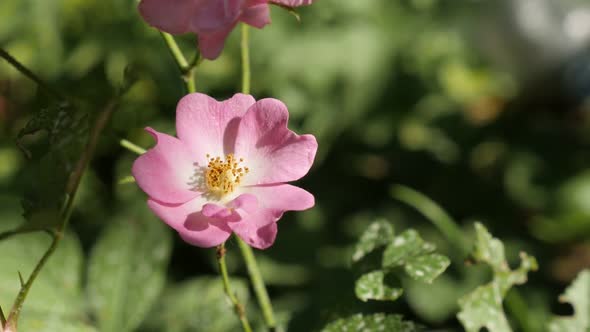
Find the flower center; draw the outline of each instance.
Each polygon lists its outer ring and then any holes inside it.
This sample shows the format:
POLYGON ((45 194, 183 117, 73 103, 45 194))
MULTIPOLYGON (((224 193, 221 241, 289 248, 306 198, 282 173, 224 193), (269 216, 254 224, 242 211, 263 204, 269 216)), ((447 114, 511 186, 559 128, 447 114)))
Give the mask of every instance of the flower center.
POLYGON ((206 156, 209 162, 205 174, 205 179, 206 185, 209 191, 221 197, 234 191, 234 190, 240 183, 243 176, 249 172, 248 167, 243 167, 239 165, 244 161, 242 157, 238 160, 231 154, 226 155, 224 159, 217 157, 213 158, 208 153, 206 156))

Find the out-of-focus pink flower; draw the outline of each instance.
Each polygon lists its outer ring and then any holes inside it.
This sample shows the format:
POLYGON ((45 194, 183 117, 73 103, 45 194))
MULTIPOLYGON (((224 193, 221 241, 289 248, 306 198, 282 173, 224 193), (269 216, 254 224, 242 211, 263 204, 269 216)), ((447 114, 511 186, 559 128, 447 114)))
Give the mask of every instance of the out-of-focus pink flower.
POLYGON ((253 247, 263 249, 273 245, 277 232, 277 222, 285 211, 299 211, 311 208, 314 204, 314 197, 305 190, 285 183, 302 178, 309 170, 314 160, 317 149, 316 138, 311 135, 298 135, 287 129, 288 113, 286 106, 277 99, 263 99, 256 102, 251 95, 237 94, 222 103, 204 94, 194 93, 183 97, 177 106, 176 129, 178 138, 146 128, 158 143, 134 162, 132 172, 139 186, 149 196, 148 205, 163 221, 176 230, 185 241, 200 247, 211 247, 223 243, 233 232, 253 247))
MULTIPOLYGON (((139 10, 144 19, 151 25, 163 31, 173 34, 181 34, 189 32, 197 33, 201 54, 208 59, 214 59, 218 57, 223 48, 225 40, 229 34, 240 21, 260 29, 271 22, 270 17, 269 0, 140 0, 139 10)), ((313 0, 271 0, 271 2, 291 7, 311 4, 313 0)))

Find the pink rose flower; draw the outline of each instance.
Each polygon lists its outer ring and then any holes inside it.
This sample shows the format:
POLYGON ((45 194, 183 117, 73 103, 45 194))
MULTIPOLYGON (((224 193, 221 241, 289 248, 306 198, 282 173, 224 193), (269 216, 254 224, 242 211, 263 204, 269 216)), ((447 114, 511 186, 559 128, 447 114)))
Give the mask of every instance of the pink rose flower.
POLYGON ((148 205, 157 216, 178 232, 186 242, 201 247, 211 247, 224 243, 233 232, 254 248, 265 249, 272 245, 277 235, 277 222, 285 211, 300 211, 314 207, 314 197, 305 190, 285 183, 302 178, 311 168, 317 149, 317 141, 313 135, 298 135, 287 128, 288 110, 281 101, 274 99, 263 99, 256 102, 251 95, 237 94, 230 99, 220 102, 204 94, 192 93, 181 99, 177 107, 176 128, 178 138, 146 128, 158 143, 134 162, 132 172, 140 188, 149 196, 148 205))
MULTIPOLYGON (((232 30, 240 21, 258 28, 262 28, 271 22, 270 17, 269 0, 140 0, 139 10, 143 18, 151 25, 163 31, 173 34, 181 34, 191 32, 197 33, 201 54, 208 59, 214 59, 218 57, 223 48, 225 40, 232 30)), ((302 6, 311 4, 313 0, 271 0, 270 2, 290 7, 302 6)))

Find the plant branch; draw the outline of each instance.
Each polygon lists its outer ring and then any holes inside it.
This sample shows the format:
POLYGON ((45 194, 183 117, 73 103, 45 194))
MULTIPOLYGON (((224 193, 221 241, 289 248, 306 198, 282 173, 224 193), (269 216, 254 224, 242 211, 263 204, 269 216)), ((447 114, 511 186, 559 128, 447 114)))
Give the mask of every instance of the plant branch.
POLYGON ((160 33, 164 40, 167 46, 169 51, 174 59, 180 73, 186 89, 188 93, 196 92, 195 73, 195 68, 199 65, 201 61, 201 57, 197 46, 197 52, 194 57, 192 61, 189 63, 176 42, 173 36, 167 33, 161 31, 160 33))
POLYGON ((137 154, 140 155, 146 152, 146 149, 145 149, 130 141, 126 139, 121 139, 120 141, 120 145, 128 150, 137 154))
POLYGON ((236 313, 242 325, 244 332, 252 332, 249 322, 247 318, 244 306, 240 303, 237 297, 231 288, 229 277, 225 260, 226 249, 224 244, 221 244, 217 249, 216 255, 219 268, 222 278, 224 290, 227 296, 233 305, 236 313))
POLYGON ((249 43, 249 26, 243 23, 241 25, 241 49, 242 71, 242 93, 246 94, 250 94, 251 74, 250 64, 249 43))
POLYGON ((253 252, 252 248, 237 236, 236 237, 237 242, 245 262, 259 305, 262 310, 263 316, 267 325, 272 331, 276 331, 276 322, 272 305, 264 281, 253 252))
POLYGON ((22 74, 33 81, 48 95, 57 99, 61 101, 66 101, 67 99, 61 93, 54 89, 35 74, 30 70, 13 57, 5 50, 2 48, 0 48, 0 57, 4 59, 22 74))

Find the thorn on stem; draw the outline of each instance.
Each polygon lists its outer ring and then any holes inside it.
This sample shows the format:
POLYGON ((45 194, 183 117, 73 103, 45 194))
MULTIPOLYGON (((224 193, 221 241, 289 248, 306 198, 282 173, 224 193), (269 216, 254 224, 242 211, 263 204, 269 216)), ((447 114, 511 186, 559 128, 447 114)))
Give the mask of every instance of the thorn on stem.
POLYGON ((1 306, 0 307, 0 327, 4 327, 4 326, 6 323, 6 319, 1 306))
POLYGON ((25 283, 21 273, 22 272, 18 271, 17 270, 20 282, 21 288, 25 287, 25 283))

